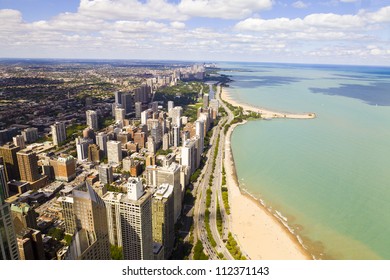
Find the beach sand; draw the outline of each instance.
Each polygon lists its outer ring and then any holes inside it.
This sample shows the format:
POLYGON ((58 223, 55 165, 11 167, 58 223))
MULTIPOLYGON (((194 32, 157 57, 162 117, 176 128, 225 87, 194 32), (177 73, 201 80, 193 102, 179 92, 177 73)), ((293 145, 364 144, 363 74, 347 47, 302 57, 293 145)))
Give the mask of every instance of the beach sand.
MULTIPOLYGON (((227 184, 231 209, 230 225, 233 235, 240 246, 244 254, 255 260, 305 260, 312 259, 310 254, 305 250, 294 235, 275 217, 264 207, 252 197, 240 190, 236 177, 235 163, 231 151, 231 133, 238 124, 234 124, 228 131, 226 136, 224 166, 225 164, 227 184)), ((225 88, 222 91, 222 98, 235 106, 242 105, 227 100, 225 88)), ((274 112, 268 111, 266 113, 274 114, 274 112)))

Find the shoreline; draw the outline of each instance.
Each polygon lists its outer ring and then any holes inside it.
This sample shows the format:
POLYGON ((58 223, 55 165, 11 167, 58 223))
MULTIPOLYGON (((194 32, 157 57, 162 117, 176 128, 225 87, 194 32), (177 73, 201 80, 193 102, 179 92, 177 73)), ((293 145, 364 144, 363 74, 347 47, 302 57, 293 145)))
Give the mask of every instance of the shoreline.
MULTIPOLYGON (((242 252, 254 260, 266 259, 267 260, 312 260, 313 256, 305 249, 298 236, 294 235, 289 227, 279 218, 275 216, 278 213, 271 213, 267 207, 258 199, 248 192, 240 187, 237 177, 236 168, 231 145, 231 137, 234 130, 237 126, 247 123, 245 122, 235 124, 230 127, 225 138, 225 154, 224 163, 226 171, 227 186, 229 193, 229 201, 231 209, 231 216, 230 220, 231 226, 231 230, 241 248, 242 252)), ((226 98, 226 89, 222 87, 221 98, 234 106, 241 106, 245 110, 253 111, 250 106, 246 105, 242 106, 236 102, 231 102, 230 98, 226 98)), ((312 116, 291 114, 295 117, 290 117, 282 116, 285 118, 298 118, 302 119, 315 118, 312 116)), ((276 117, 275 114, 283 114, 266 110, 262 110, 272 115, 272 118, 276 117)))
POLYGON ((269 119, 276 118, 299 119, 312 119, 316 118, 316 114, 312 112, 306 113, 292 113, 276 111, 268 109, 257 107, 249 104, 241 103, 238 102, 233 99, 232 100, 231 94, 228 89, 229 88, 223 87, 222 86, 221 99, 230 104, 237 107, 242 107, 244 111, 250 111, 258 113, 260 113, 262 118, 269 119))

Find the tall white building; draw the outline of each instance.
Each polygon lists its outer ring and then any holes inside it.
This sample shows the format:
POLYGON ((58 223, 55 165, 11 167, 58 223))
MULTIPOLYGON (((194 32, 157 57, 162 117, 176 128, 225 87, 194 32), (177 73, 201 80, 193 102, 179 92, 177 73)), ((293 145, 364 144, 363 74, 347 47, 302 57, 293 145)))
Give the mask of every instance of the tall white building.
POLYGON ((115 108, 115 121, 121 121, 123 122, 125 118, 125 109, 121 108, 117 108, 119 107, 115 108))
POLYGON ((174 125, 178 125, 176 126, 181 127, 181 119, 183 112, 183 108, 179 106, 177 106, 170 110, 169 115, 172 119, 172 124, 174 125))
POLYGON ((98 130, 98 117, 96 111, 91 110, 87 110, 86 113, 86 120, 88 127, 96 131, 98 130))
POLYGON ((111 140, 107 142, 107 153, 108 163, 113 164, 120 164, 122 159, 122 152, 121 147, 121 143, 122 142, 111 140))
POLYGON ((138 119, 142 118, 141 117, 142 107, 142 103, 140 102, 136 102, 135 105, 135 117, 138 119))
POLYGON ((126 184, 127 190, 127 194, 112 192, 107 192, 103 197, 107 210, 107 215, 109 231, 110 243, 117 246, 122 247, 124 260, 149 260, 153 259, 152 248, 153 244, 152 231, 151 193, 144 190, 141 179, 137 178, 129 178, 126 184))
POLYGON ((56 146, 58 146, 66 140, 66 131, 65 124, 61 122, 56 122, 55 124, 51 125, 51 130, 52 134, 53 144, 56 146))
POLYGON ((174 101, 168 101, 168 105, 167 109, 168 113, 174 108, 174 101))
POLYGON ((99 150, 102 151, 103 156, 106 157, 107 155, 107 134, 103 133, 105 132, 101 132, 96 135, 96 143, 99 147, 99 150))
POLYGON ((180 130, 179 126, 175 125, 174 124, 172 128, 173 132, 173 146, 175 147, 179 147, 180 145, 180 130))
POLYGON ((196 132, 196 136, 198 136, 200 141, 200 155, 203 152, 204 148, 204 134, 205 136, 204 127, 204 121, 198 119, 195 123, 196 132))
POLYGON ((76 138, 76 145, 77 157, 78 161, 83 161, 87 159, 88 157, 88 146, 91 144, 93 144, 93 139, 83 138, 78 137, 80 138, 76 138))

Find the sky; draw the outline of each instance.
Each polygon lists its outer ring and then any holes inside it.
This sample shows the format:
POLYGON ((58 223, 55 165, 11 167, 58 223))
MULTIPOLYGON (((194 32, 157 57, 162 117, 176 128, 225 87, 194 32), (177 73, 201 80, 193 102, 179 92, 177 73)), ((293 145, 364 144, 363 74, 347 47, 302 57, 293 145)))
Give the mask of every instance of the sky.
POLYGON ((294 63, 378 65, 390 65, 390 0, 181 0, 0 0, 0 58, 59 58, 110 59, 147 59, 215 61, 290 62, 294 63))

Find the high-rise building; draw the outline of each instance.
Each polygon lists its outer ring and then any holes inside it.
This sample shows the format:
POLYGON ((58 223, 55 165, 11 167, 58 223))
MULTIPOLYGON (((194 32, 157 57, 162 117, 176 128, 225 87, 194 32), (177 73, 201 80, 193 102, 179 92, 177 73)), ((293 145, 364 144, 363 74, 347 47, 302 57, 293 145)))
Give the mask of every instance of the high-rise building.
POLYGON ((52 165, 54 170, 55 179, 61 181, 69 182, 75 178, 76 176, 76 162, 75 158, 69 155, 67 155, 63 154, 56 159, 54 159, 50 161, 50 165, 52 165))
POLYGON ((121 92, 115 92, 114 95, 115 99, 115 103, 118 104, 123 104, 121 103, 122 101, 121 97, 123 93, 121 92))
POLYGON ((88 146, 94 143, 92 139, 84 138, 77 137, 79 138, 77 138, 76 139, 76 144, 77 158, 79 161, 83 161, 87 159, 88 157, 88 146))
POLYGON ((96 111, 92 110, 87 110, 86 113, 86 120, 88 127, 96 131, 98 130, 98 117, 96 111))
POLYGON ((172 108, 173 110, 174 106, 174 101, 168 101, 168 105, 167 108, 168 114, 171 110, 172 108))
POLYGON ((22 136, 23 136, 26 143, 34 143, 38 138, 38 129, 36 128, 27 128, 21 132, 22 136))
POLYGON ((145 148, 146 139, 146 135, 145 132, 138 132, 134 134, 134 143, 138 144, 139 149, 141 149, 145 148))
POLYGON ((14 137, 13 136, 13 141, 14 145, 19 147, 20 149, 24 149, 26 147, 24 137, 22 135, 18 135, 14 137))
POLYGON ((42 236, 41 232, 39 230, 28 228, 19 230, 16 234, 19 252, 21 260, 44 260, 45 258, 43 243, 42 236))
POLYGON ((2 146, 0 146, 0 156, 2 156, 6 168, 6 172, 8 177, 8 181, 12 180, 13 179, 17 180, 20 179, 19 164, 18 166, 17 154, 20 150, 20 148, 16 146, 12 143, 9 143, 2 146))
POLYGON ((3 183, 4 182, 0 181, 0 238, 0 260, 15 260, 19 259, 18 245, 17 244, 14 227, 11 216, 10 208, 8 203, 5 203, 5 197, 1 190, 4 189, 3 183))
POLYGON ((125 109, 121 108, 118 108, 118 106, 115 110, 115 121, 121 121, 123 122, 125 118, 125 109))
POLYGON ((172 124, 177 126, 180 127, 181 127, 181 119, 183 112, 183 108, 180 106, 175 106, 169 113, 169 115, 172 119, 172 124))
POLYGON ((0 165, 0 196, 4 197, 5 199, 9 197, 9 191, 7 183, 6 170, 4 165, 0 165))
POLYGON ((137 178, 129 178, 126 186, 128 191, 127 194, 108 192, 102 197, 106 204, 110 239, 110 243, 117 246, 122 247, 124 259, 129 260, 148 260, 153 259, 152 250, 153 243, 152 240, 152 223, 151 200, 151 193, 144 190, 141 179, 137 178))
POLYGON ((99 147, 100 151, 102 151, 103 158, 107 156, 107 134, 103 133, 105 132, 100 132, 96 137, 96 143, 99 147))
POLYGON ((51 129, 53 142, 53 145, 58 146, 62 144, 66 139, 66 132, 65 123, 61 122, 56 122, 55 124, 51 125, 51 129))
POLYGON ((65 233, 71 235, 73 235, 76 229, 76 219, 74 209, 74 200, 72 196, 60 196, 57 201, 58 202, 60 203, 62 209, 62 213, 65 223, 65 233))
POLYGON ((203 108, 208 108, 209 104, 209 96, 208 94, 204 94, 203 99, 203 108))
POLYGON ((38 229, 37 222, 36 218, 37 220, 38 215, 35 211, 29 204, 22 202, 16 202, 18 203, 13 203, 10 208, 11 212, 12 219, 16 229, 27 228, 38 229))
POLYGON ((20 173, 20 177, 22 181, 33 182, 38 181, 36 180, 40 179, 40 175, 38 171, 38 158, 36 154, 36 153, 31 150, 26 149, 18 152, 17 151, 17 156, 20 173))
POLYGON ((108 233, 106 208, 104 202, 88 183, 86 183, 86 191, 76 190, 73 191, 73 208, 76 224, 76 232, 73 236, 72 242, 68 250, 66 259, 101 260, 106 260, 110 259, 110 247, 108 233))
POLYGON ((142 103, 140 102, 136 102, 135 105, 135 117, 138 119, 142 118, 141 117, 142 107, 142 103))
POLYGON ((99 179, 101 183, 105 185, 107 184, 111 184, 113 181, 113 173, 112 166, 108 164, 100 164, 98 169, 99 171, 99 179))
POLYGON ((120 164, 122 159, 122 152, 121 147, 121 143, 122 142, 111 140, 107 142, 107 153, 108 163, 113 164, 120 164))
POLYGON ((161 184, 153 195, 152 204, 152 209, 153 241, 162 244, 164 248, 165 259, 168 259, 172 252, 175 238, 174 227, 175 222, 174 215, 174 199, 173 186, 166 184, 161 184))
POLYGON ((200 143, 200 153, 202 153, 204 149, 204 134, 205 136, 204 129, 204 121, 202 120, 198 120, 195 122, 196 132, 196 136, 199 137, 200 143))
POLYGON ((180 145, 180 130, 179 126, 175 125, 174 124, 172 128, 173 132, 173 146, 175 147, 179 147, 180 145))
POLYGON ((167 133, 165 133, 163 137, 163 142, 162 149, 164 150, 168 150, 169 148, 169 134, 167 133))
POLYGON ((156 143, 153 137, 151 136, 149 136, 147 142, 147 148, 148 152, 153 153, 151 154, 155 154, 157 150, 156 149, 156 143))
POLYGON ((131 94, 129 93, 123 93, 121 96, 121 104, 125 111, 125 114, 128 114, 132 112, 133 108, 133 98, 131 94))
POLYGON ((151 108, 154 114, 155 113, 158 111, 158 102, 155 101, 151 103, 151 108))
POLYGON ((94 144, 90 145, 89 144, 88 151, 88 161, 98 163, 101 161, 101 152, 98 145, 94 144))
POLYGON ((169 184, 169 185, 173 186, 174 200, 174 220, 176 221, 179 217, 181 213, 182 205, 182 196, 183 188, 180 183, 180 167, 177 163, 173 163, 169 166, 157 167, 157 171, 156 186, 159 186, 165 183, 169 184))

